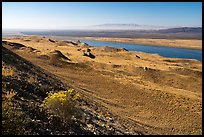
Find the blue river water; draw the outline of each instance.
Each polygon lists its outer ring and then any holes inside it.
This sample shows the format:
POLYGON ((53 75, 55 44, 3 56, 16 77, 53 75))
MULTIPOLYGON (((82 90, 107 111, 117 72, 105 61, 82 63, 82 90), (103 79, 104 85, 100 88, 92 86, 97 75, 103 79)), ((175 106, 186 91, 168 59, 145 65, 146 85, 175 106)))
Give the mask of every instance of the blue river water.
POLYGON ((156 46, 149 46, 138 44, 130 44, 126 43, 112 42, 99 41, 89 40, 80 40, 80 41, 88 44, 92 46, 107 46, 120 48, 124 48, 130 51, 134 51, 143 52, 149 53, 158 54, 165 57, 174 58, 178 58, 195 59, 201 61, 202 61, 202 50, 185 49, 177 48, 168 47, 156 46))

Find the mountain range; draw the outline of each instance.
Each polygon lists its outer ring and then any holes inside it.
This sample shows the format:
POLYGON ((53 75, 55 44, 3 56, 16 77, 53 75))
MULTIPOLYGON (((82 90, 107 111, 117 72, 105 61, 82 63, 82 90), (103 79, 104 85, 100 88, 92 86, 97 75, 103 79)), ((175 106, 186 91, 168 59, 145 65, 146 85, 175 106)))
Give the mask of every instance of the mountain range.
POLYGON ((57 36, 64 36, 85 37, 116 37, 137 38, 169 38, 176 39, 174 38, 181 39, 202 39, 202 27, 189 27, 183 26, 185 27, 173 26, 163 26, 149 25, 129 24, 100 24, 102 25, 98 25, 79 27, 64 27, 63 29, 43 30, 20 30, 22 29, 12 31, 11 29, 7 30, 3 29, 2 31, 2 35, 4 36, 13 35, 38 35, 57 36))
POLYGON ((181 26, 166 26, 152 25, 148 25, 132 24, 102 24, 98 25, 84 26, 67 27, 67 29, 80 30, 103 30, 110 31, 117 30, 121 30, 142 31, 155 31, 166 32, 166 30, 170 30, 170 32, 175 32, 177 31, 182 32, 180 31, 187 32, 192 32, 190 31, 197 32, 202 32, 202 28, 201 27, 197 27, 181 26))

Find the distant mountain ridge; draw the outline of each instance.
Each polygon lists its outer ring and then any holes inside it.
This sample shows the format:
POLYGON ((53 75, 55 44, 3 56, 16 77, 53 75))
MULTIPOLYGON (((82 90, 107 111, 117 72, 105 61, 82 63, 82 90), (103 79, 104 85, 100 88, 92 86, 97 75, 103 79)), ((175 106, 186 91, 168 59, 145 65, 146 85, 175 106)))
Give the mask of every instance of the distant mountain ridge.
POLYGON ((115 30, 154 30, 165 29, 172 28, 174 27, 161 26, 151 25, 147 25, 131 24, 100 24, 102 25, 97 25, 89 26, 89 28, 94 29, 102 29, 104 30, 108 29, 115 30))
MULTIPOLYGON (((202 39, 202 27, 169 27, 159 26, 149 25, 129 24, 103 24, 99 25, 90 26, 82 27, 75 27, 67 28, 56 30, 19 30, 19 36, 20 34, 27 35, 37 35, 56 36, 63 36, 84 37, 111 37, 138 38, 155 38, 176 39, 202 39)), ((14 34, 11 30, 6 32, 3 29, 2 34, 5 36, 10 34, 11 35, 16 35, 16 30, 14 34)))
POLYGON ((194 33, 202 33, 202 28, 200 27, 182 27, 178 28, 172 28, 161 30, 159 30, 159 32, 166 33, 177 33, 181 32, 194 33))
MULTIPOLYGON (((153 25, 149 25, 131 24, 100 24, 98 25, 84 26, 76 27, 78 26, 72 27, 67 27, 67 30, 84 30, 89 31, 93 30, 100 31, 131 31, 150 32, 154 32, 169 33, 186 32, 196 32, 202 33, 202 27, 197 27, 179 26, 165 26, 153 25)), ((66 30, 65 28, 64 30, 66 30)))

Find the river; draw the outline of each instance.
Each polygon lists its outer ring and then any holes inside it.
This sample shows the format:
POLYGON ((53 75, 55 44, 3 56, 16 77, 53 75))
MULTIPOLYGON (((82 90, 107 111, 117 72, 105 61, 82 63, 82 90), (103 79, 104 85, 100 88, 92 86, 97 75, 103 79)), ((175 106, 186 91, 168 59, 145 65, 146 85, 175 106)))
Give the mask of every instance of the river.
POLYGON ((137 44, 132 44, 116 42, 107 42, 103 41, 85 40, 80 40, 80 41, 88 44, 92 46, 107 46, 120 48, 124 48, 130 51, 136 51, 150 53, 156 54, 155 53, 165 57, 174 58, 178 58, 195 59, 201 61, 202 61, 202 50, 187 49, 177 48, 169 47, 157 46, 153 46, 137 44))

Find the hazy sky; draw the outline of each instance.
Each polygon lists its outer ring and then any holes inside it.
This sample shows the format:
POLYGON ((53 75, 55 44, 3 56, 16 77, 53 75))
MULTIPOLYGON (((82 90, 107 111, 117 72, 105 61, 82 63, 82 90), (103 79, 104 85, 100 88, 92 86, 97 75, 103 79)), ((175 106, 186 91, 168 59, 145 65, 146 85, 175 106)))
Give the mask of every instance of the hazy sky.
POLYGON ((149 25, 172 26, 202 26, 202 2, 152 2, 154 3, 148 2, 109 2, 2 2, 2 28, 38 29, 60 29, 67 28, 70 26, 82 26, 104 24, 111 24, 115 23, 124 24, 134 24, 149 25))

